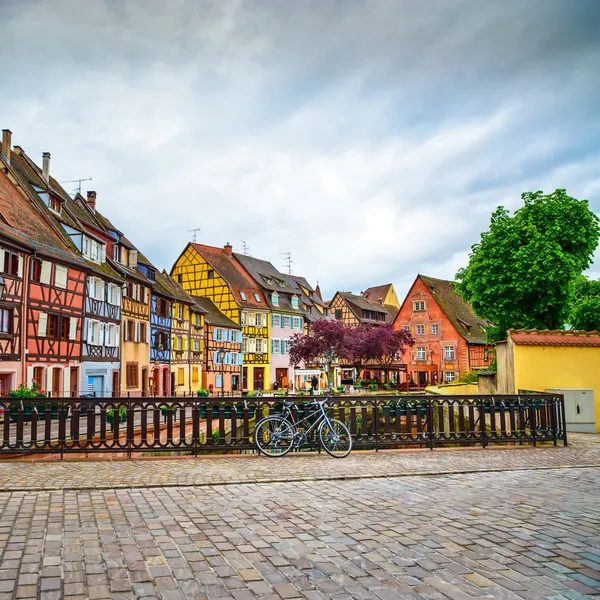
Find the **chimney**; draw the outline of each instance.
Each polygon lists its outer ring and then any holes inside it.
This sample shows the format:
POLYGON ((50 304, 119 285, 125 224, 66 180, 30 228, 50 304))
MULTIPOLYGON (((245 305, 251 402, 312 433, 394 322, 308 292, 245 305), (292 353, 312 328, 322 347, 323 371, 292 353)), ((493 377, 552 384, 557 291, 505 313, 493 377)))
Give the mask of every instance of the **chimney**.
POLYGON ((10 164, 11 146, 11 140, 12 132, 8 129, 2 129, 2 152, 6 158, 8 163, 10 164))
POLYGON ((87 204, 92 211, 93 212, 97 211, 96 210, 96 192, 94 191, 87 191, 87 204))
POLYGON ((42 173, 44 180, 48 183, 49 183, 50 173, 49 175, 50 162, 51 154, 48 152, 44 152, 42 153, 43 163, 42 173))
POLYGON ((233 248, 231 244, 228 242, 227 242, 224 247, 224 249, 228 256, 232 256, 233 252, 233 248))

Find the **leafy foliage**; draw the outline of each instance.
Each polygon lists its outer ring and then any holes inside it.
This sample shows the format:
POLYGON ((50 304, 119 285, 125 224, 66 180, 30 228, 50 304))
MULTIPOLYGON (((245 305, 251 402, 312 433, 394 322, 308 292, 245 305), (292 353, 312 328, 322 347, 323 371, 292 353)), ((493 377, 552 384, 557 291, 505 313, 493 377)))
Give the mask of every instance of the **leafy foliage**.
POLYGON ((561 328, 569 316, 573 283, 590 264, 600 235, 599 218, 589 209, 587 200, 578 200, 567 195, 565 190, 559 189, 545 196, 541 191, 521 195, 525 205, 512 216, 502 205, 492 215, 489 231, 482 233, 480 242, 473 245, 468 266, 457 273, 458 291, 480 317, 490 320, 495 325, 487 331, 490 342, 503 339, 508 328, 561 328))
POLYGON ((590 280, 586 277, 582 276, 575 281, 573 288, 573 303, 569 323, 574 329, 590 331, 600 331, 600 280, 590 280))
POLYGON ((478 375, 476 371, 472 370, 462 374, 460 378, 460 383, 477 383, 478 381, 478 375))

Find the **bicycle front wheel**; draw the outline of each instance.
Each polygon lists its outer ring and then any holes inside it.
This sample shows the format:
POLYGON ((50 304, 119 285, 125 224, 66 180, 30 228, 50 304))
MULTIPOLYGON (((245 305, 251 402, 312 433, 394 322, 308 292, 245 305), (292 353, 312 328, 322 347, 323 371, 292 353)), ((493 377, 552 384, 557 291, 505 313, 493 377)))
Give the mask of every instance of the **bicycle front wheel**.
POLYGON ((336 458, 344 458, 349 454, 352 448, 352 438, 349 430, 344 423, 336 419, 329 419, 329 422, 323 421, 318 431, 319 439, 322 446, 329 455, 336 458))
POLYGON ((272 415, 264 418, 256 424, 254 436, 256 445, 260 452, 271 457, 280 457, 285 455, 293 448, 294 436, 295 431, 289 421, 279 416, 272 415))

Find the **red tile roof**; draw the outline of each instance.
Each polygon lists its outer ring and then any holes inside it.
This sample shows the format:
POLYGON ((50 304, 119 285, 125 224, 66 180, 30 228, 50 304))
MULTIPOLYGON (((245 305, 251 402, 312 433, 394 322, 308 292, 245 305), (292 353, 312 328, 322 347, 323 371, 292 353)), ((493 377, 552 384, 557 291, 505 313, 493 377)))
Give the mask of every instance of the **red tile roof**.
POLYGON ((590 332, 581 331, 543 330, 520 330, 510 330, 510 336, 513 342, 518 345, 547 346, 595 347, 600 347, 600 333, 596 331, 590 332))
POLYGON ((242 306, 247 307, 269 309, 268 305, 261 289, 234 256, 228 254, 224 248, 214 247, 195 243, 191 244, 227 283, 233 292, 235 301, 242 306), (244 292, 246 300, 242 299, 240 292, 244 292), (260 301, 256 302, 255 294, 258 294, 260 301))

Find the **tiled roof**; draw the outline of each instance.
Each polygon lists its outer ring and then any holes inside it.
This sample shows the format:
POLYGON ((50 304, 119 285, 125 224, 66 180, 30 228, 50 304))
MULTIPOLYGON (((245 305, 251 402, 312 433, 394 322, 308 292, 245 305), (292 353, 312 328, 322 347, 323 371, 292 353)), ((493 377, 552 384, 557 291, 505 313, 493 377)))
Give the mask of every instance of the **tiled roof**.
POLYGON ((323 308, 327 307, 326 303, 322 299, 319 295, 316 289, 313 289, 312 287, 304 277, 291 274, 284 274, 285 279, 289 282, 295 284, 297 289, 301 292, 304 298, 308 298, 310 302, 323 308), (307 296, 302 289, 303 287, 309 291, 309 295, 307 296))
POLYGON ((600 332, 596 331, 588 332, 583 331, 541 330, 532 329, 528 330, 522 329, 517 330, 510 330, 510 336, 513 342, 518 345, 545 346, 597 347, 600 347, 600 332))
POLYGON ((478 318, 474 313, 472 309, 461 297, 455 290, 455 286, 454 282, 429 277, 422 275, 417 275, 426 286, 448 318, 461 336, 470 343, 481 344, 486 344, 485 329, 490 323, 478 318))
POLYGON ((244 255, 234 253, 234 256, 251 276, 254 280, 265 292, 265 297, 270 308, 277 311, 281 311, 299 314, 304 314, 304 310, 293 308, 291 302, 293 296, 300 296, 295 285, 291 285, 284 275, 277 270, 270 262, 244 255), (272 292, 276 292, 279 296, 278 301, 278 305, 273 305, 271 297, 272 292))
POLYGON ((234 256, 228 254, 225 249, 196 243, 191 244, 227 283, 233 291, 236 302, 245 307, 269 309, 265 297, 261 289, 254 281, 234 256), (240 291, 245 293, 246 301, 241 298, 240 291), (256 301, 254 294, 258 294, 260 302, 256 301))
POLYGON ((385 300, 387 295, 389 291, 393 284, 385 284, 383 285, 367 288, 362 294, 363 297, 372 302, 376 303, 380 300, 385 300))
POLYGON ((215 304, 208 298, 196 296, 192 296, 198 306, 205 311, 205 322, 210 325, 216 325, 236 329, 241 329, 241 326, 236 323, 221 312, 215 304))

